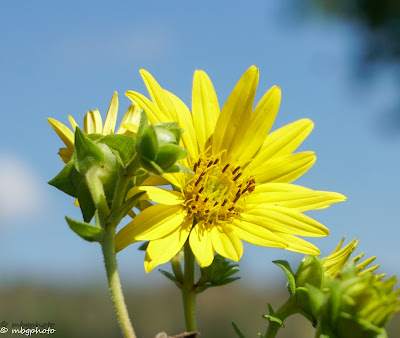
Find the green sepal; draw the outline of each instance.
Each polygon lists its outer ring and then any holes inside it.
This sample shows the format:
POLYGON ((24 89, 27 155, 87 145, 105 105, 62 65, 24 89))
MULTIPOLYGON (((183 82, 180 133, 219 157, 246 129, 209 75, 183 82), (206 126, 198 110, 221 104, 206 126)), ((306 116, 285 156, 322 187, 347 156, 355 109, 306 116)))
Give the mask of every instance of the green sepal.
POLYGON ((285 260, 277 260, 272 262, 277 265, 283 269, 287 277, 288 281, 288 289, 291 296, 293 296, 296 292, 296 281, 295 276, 291 268, 289 263, 285 260))
POLYGON ((89 223, 96 211, 94 203, 91 194, 87 185, 85 181, 83 181, 79 184, 77 192, 77 197, 79 202, 79 206, 80 208, 85 222, 89 223))
POLYGON ((311 306, 310 307, 309 293, 308 289, 305 287, 297 287, 296 290, 295 298, 297 307, 298 307, 299 311, 305 318, 309 320, 314 327, 318 324, 313 314, 313 312, 311 306))
POLYGON ((174 163, 185 158, 188 154, 188 152, 182 148, 177 145, 173 144, 163 144, 158 147, 158 152, 157 157, 155 162, 164 170, 166 170, 171 167, 174 163))
POLYGON ((324 269, 320 259, 318 257, 311 255, 306 255, 302 260, 298 269, 295 275, 295 278, 297 287, 303 287, 309 284, 321 289, 323 283, 324 277, 324 269))
POLYGON ((148 241, 147 241, 143 243, 139 246, 138 250, 142 251, 146 251, 148 246, 150 242, 148 241))
POLYGON ((159 272, 160 272, 166 277, 170 280, 180 288, 181 286, 181 285, 177 280, 174 275, 167 271, 160 269, 159 268, 159 272))
POLYGON ((160 146, 166 144, 173 144, 177 145, 179 141, 180 137, 181 131, 180 129, 175 127, 173 128, 165 128, 159 125, 155 125, 154 127, 156 132, 157 138, 158 143, 160 146))
POLYGON ((196 293, 200 293, 204 291, 210 287, 222 286, 233 282, 241 278, 239 277, 230 277, 239 271, 238 264, 231 264, 226 258, 222 256, 217 254, 214 259, 211 265, 201 269, 201 277, 195 287, 196 293))
POLYGON ((92 141, 87 137, 84 134, 77 126, 75 132, 75 138, 73 158, 75 167, 79 173, 84 174, 94 165, 101 167, 105 162, 105 157, 103 153, 99 147, 92 141))
POLYGON ((157 154, 158 145, 157 136, 154 126, 150 125, 144 129, 141 133, 137 135, 136 149, 140 157, 146 159, 150 161, 155 161, 157 154))
POLYGON ((312 285, 306 285, 306 289, 308 290, 310 305, 312 314, 315 315, 320 313, 321 309, 325 302, 326 298, 324 292, 317 288, 312 285))
POLYGON ((137 133, 137 137, 141 135, 145 129, 149 124, 147 117, 147 116, 142 108, 141 112, 141 116, 137 133))
POLYGON ((102 228, 86 223, 74 220, 68 217, 65 217, 68 224, 71 229, 72 230, 78 235, 82 238, 90 242, 94 242, 95 241, 100 242, 102 239, 104 235, 104 231, 102 228))
POLYGON ((177 172, 184 173, 194 174, 194 172, 188 168, 179 163, 175 163, 169 168, 165 170, 163 170, 167 173, 173 173, 177 172))
POLYGON ((244 334, 240 331, 239 327, 233 322, 232 321, 232 325, 236 334, 237 334, 239 338, 245 338, 244 334))
POLYGON ((65 165, 58 175, 47 183, 51 185, 71 196, 77 198, 77 183, 79 180, 79 174, 76 169, 74 165, 73 161, 71 161, 65 165))
POLYGON ((134 156, 136 152, 135 147, 135 140, 133 137, 125 135, 108 135, 98 140, 98 143, 102 143, 107 145, 112 149, 118 152, 119 157, 122 162, 121 165, 125 167, 130 163, 134 156))
POLYGON ((134 195, 127 200, 116 210, 109 216, 109 223, 119 223, 120 220, 127 215, 130 210, 135 207, 141 196, 142 196, 147 193, 144 191, 142 191, 134 195))
POLYGON ((156 162, 148 160, 145 158, 141 158, 141 162, 143 167, 144 168, 150 172, 154 173, 158 175, 162 175, 164 172, 164 171, 156 162))

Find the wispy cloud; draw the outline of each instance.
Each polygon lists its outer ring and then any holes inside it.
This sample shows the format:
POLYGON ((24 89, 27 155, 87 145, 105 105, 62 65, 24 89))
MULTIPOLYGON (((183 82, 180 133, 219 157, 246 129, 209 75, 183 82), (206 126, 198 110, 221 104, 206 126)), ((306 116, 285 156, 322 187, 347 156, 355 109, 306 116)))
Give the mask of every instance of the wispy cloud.
POLYGON ((29 164, 22 159, 6 154, 0 154, 1 161, 0 172, 0 227, 5 222, 13 222, 21 223, 38 214, 43 210, 44 202, 44 193, 40 183, 40 179, 35 174, 29 164))

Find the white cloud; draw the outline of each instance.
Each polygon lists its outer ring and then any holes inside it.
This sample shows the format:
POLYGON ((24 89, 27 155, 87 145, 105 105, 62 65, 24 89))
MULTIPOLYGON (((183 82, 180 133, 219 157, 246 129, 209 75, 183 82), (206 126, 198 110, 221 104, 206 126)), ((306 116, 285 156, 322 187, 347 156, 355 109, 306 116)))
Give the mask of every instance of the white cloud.
POLYGON ((0 165, 0 228, 2 223, 10 221, 20 223, 29 219, 38 214, 43 210, 44 202, 44 194, 43 189, 40 184, 40 180, 28 163, 21 159, 8 154, 0 153, 1 164, 0 165))

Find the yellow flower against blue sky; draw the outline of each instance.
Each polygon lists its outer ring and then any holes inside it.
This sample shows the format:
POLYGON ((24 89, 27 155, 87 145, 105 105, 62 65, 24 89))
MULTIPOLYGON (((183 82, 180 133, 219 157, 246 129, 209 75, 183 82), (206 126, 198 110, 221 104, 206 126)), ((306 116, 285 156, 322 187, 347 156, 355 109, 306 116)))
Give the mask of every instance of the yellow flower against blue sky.
POLYGON ((309 151, 293 153, 313 129, 313 122, 307 119, 298 120, 269 134, 279 108, 281 97, 280 88, 273 86, 262 98, 253 111, 253 104, 259 77, 259 70, 253 65, 243 74, 221 110, 213 85, 205 72, 196 70, 193 82, 192 111, 176 96, 163 89, 148 72, 142 70, 141 74, 150 94, 151 100, 136 92, 128 91, 127 95, 139 109, 144 109, 151 123, 177 121, 184 130, 182 137, 182 146, 189 151, 189 157, 181 163, 193 170, 194 174, 166 174, 165 178, 175 187, 175 191, 151 187, 138 188, 147 191, 147 198, 159 204, 146 208, 116 235, 117 251, 136 241, 150 241, 146 252, 145 267, 147 273, 158 265, 169 261, 182 247, 188 238, 192 250, 200 266, 205 267, 212 263, 215 252, 237 262, 243 254, 242 240, 256 245, 281 248, 293 251, 317 255, 320 251, 314 245, 297 236, 319 237, 329 235, 329 229, 306 215, 302 211, 326 208, 331 204, 345 200, 343 195, 334 192, 316 191, 290 183, 307 171, 315 163, 315 154, 309 151))

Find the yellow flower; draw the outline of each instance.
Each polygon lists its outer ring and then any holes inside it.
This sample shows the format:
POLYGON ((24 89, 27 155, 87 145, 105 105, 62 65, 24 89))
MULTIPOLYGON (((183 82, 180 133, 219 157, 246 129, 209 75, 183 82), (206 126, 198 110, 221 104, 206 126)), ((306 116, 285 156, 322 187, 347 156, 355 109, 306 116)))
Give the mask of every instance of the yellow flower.
MULTIPOLYGON (((114 92, 111 101, 103 127, 102 119, 99 110, 91 110, 84 116, 84 134, 90 134, 94 133, 106 135, 114 134, 118 111, 118 97, 117 92, 114 92)), ((59 136, 66 146, 66 148, 60 148, 59 155, 64 163, 68 163, 73 154, 74 146, 74 133, 75 129, 78 125, 75 121, 72 116, 68 116, 68 118, 72 127, 72 131, 62 123, 52 118, 48 118, 49 123, 59 136)), ((132 104, 126 113, 116 134, 122 134, 136 132, 134 126, 139 124, 140 114, 139 110, 132 104), (128 122, 131 130, 128 132, 122 125, 128 122)))
POLYGON ((117 252, 136 241, 150 241, 146 253, 145 268, 148 273, 156 266, 169 261, 182 247, 187 239, 200 267, 206 267, 212 263, 215 251, 221 255, 237 262, 243 254, 243 240, 256 245, 281 248, 314 255, 319 254, 318 248, 297 236, 327 236, 330 230, 301 212, 308 210, 326 208, 331 204, 345 200, 345 196, 333 192, 315 191, 290 183, 308 170, 315 161, 315 154, 309 151, 292 154, 314 127, 312 121, 303 119, 283 127, 268 135, 278 111, 281 95, 280 89, 274 86, 266 93, 253 111, 253 103, 259 77, 257 68, 253 65, 245 73, 235 87, 221 111, 215 91, 209 78, 204 71, 196 71, 194 76, 192 98, 192 114, 180 99, 162 88, 148 72, 142 70, 141 74, 149 91, 152 101, 138 93, 130 91, 126 94, 139 109, 144 109, 151 123, 177 121, 184 130, 182 137, 183 147, 188 150, 189 156, 182 163, 193 170, 194 174, 166 174, 165 178, 179 191, 166 190, 155 187, 137 187, 129 193, 127 198, 138 190, 146 190, 148 199, 160 203, 144 210, 116 235, 117 252))

